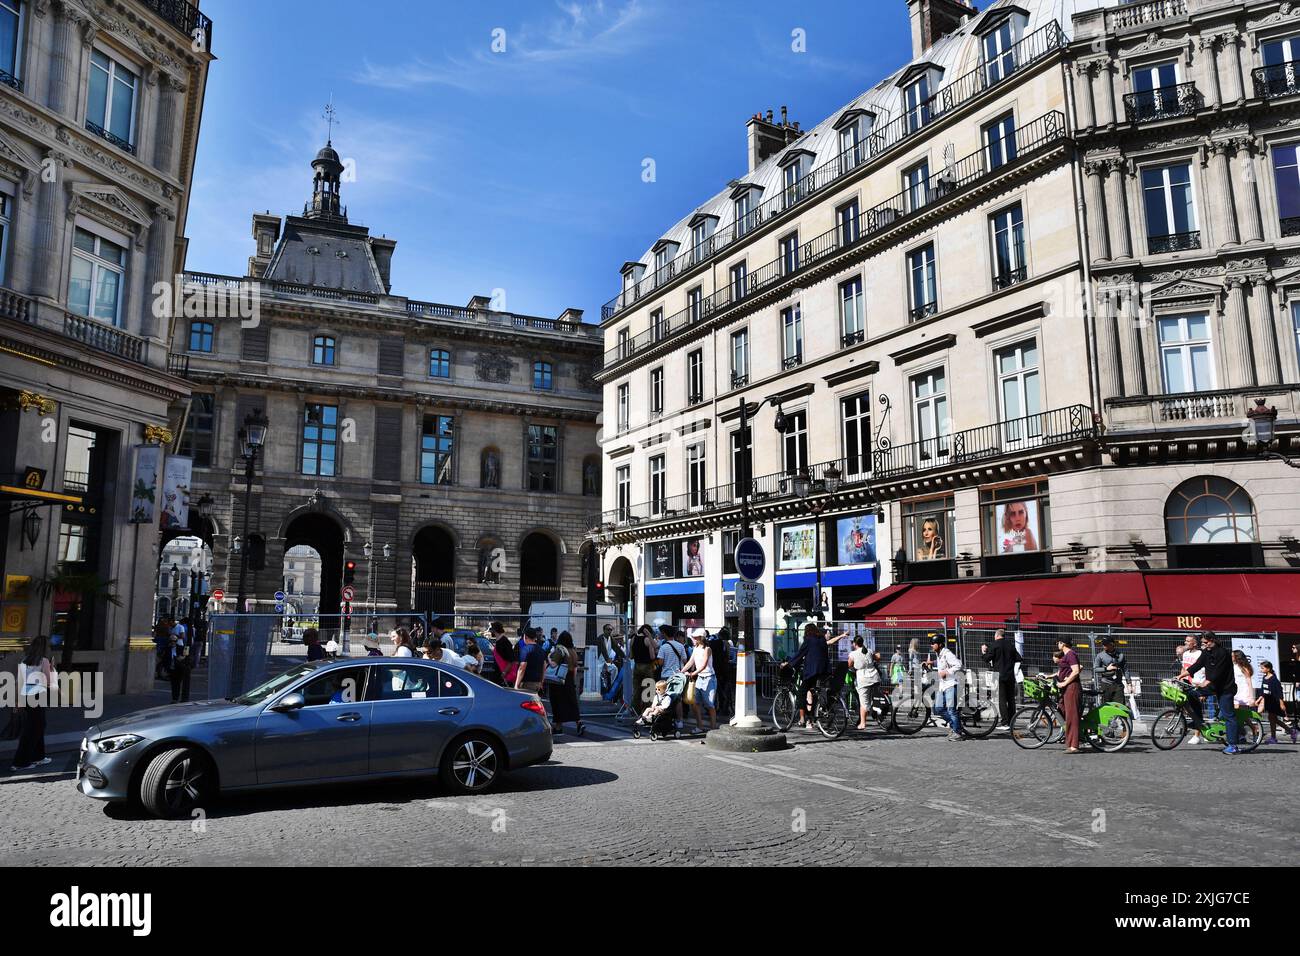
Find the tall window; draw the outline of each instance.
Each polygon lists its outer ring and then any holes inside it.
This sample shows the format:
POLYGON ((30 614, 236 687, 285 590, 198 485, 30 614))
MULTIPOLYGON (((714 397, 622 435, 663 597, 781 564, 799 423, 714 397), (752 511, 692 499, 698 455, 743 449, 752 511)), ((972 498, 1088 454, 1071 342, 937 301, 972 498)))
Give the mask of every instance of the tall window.
POLYGON ((1015 70, 1015 62, 1012 24, 1009 18, 997 28, 983 37, 984 72, 987 84, 992 85, 1007 77, 1015 70))
POLYGON ((864 392, 841 399, 841 407, 844 453, 846 461, 846 477, 860 476, 869 472, 871 468, 871 437, 870 392, 864 392))
POLYGON ((541 361, 535 361, 533 364, 533 388, 541 390, 553 390, 553 368, 551 362, 541 361))
POLYGON ((990 217, 993 252, 994 287, 998 289, 1004 288, 1024 280, 1026 275, 1023 217, 1021 205, 1017 204, 990 217))
POLYGON ((420 467, 420 481, 425 484, 453 485, 453 461, 455 420, 453 416, 445 415, 426 415, 423 420, 421 442, 420 467))
POLYGON ((651 370, 649 378, 650 404, 650 411, 652 416, 659 416, 663 414, 664 408, 664 367, 658 367, 651 370))
POLYGON ((1262 44, 1263 63, 1265 67, 1264 76, 1264 86, 1269 96, 1283 95, 1295 91, 1300 80, 1300 36, 1293 36, 1262 44))
POLYGON ((72 312, 118 326, 122 324, 121 301, 126 265, 126 251, 122 246, 78 227, 75 231, 68 295, 68 306, 72 312))
POLYGON ((742 299, 746 293, 747 287, 747 267, 745 262, 741 262, 732 266, 730 270, 730 280, 731 298, 733 302, 742 299))
POLYGON ((839 238, 840 244, 846 246, 851 244, 859 239, 859 208, 857 200, 853 200, 838 208, 837 217, 839 225, 839 238))
POLYGON ((138 83, 138 74, 98 50, 92 50, 91 65, 87 103, 87 128, 123 148, 134 151, 133 139, 138 83))
POLYGON ((1016 159, 1017 147, 1014 114, 1009 113, 982 128, 986 162, 990 171, 1016 159))
POLYGON ((11 219, 11 210, 12 200, 10 196, 4 193, 0 193, 0 285, 6 284, 8 277, 7 266, 11 219))
POLYGON ((1177 110, 1177 87, 1179 82, 1178 67, 1175 61, 1164 63, 1137 68, 1132 71, 1133 88, 1138 109, 1142 115, 1157 115, 1177 110))
POLYGON ((332 476, 336 474, 338 406, 310 403, 305 405, 302 436, 302 471, 303 475, 332 476))
POLYGON ((188 349, 192 352, 212 353, 213 347, 214 327, 213 323, 201 321, 193 321, 190 326, 189 344, 188 349))
POLYGON ((786 427, 783 438, 783 466, 786 473, 793 474, 808 466, 808 447, 807 414, 803 409, 786 414, 786 427))
POLYGON ((706 256, 705 245, 707 237, 707 225, 704 221, 693 226, 691 234, 692 252, 692 260, 697 263, 703 260, 706 256))
POLYGON ((663 338, 666 333, 666 327, 664 319, 664 310, 661 308, 652 311, 650 316, 651 332, 653 341, 658 341, 663 338))
POLYGON ((695 404, 703 401, 704 393, 704 374, 703 351, 698 349, 689 353, 687 358, 688 374, 687 382, 688 388, 688 403, 695 404))
POLYGON ((1206 314, 1191 314, 1157 318, 1157 325, 1164 389, 1166 393, 1175 394, 1212 390, 1216 388, 1209 318, 1206 314))
POLYGON ((12 86, 17 86, 20 82, 22 67, 22 48, 23 4, 18 0, 0 0, 0 81, 12 86))
POLYGON ((212 393, 196 393, 191 394, 189 411, 179 446, 179 454, 192 459, 194 467, 210 467, 212 463, 212 453, 215 399, 212 393))
POLYGON ((535 492, 553 492, 557 490, 558 436, 558 428, 553 426, 529 425, 527 433, 527 464, 528 490, 535 492))
POLYGON ((706 446, 702 443, 688 447, 686 451, 688 493, 689 497, 689 507, 696 508, 705 504, 705 494, 707 486, 706 461, 706 446))
POLYGON ((90 491, 91 475, 96 457, 97 433, 92 430, 74 425, 69 426, 66 437, 63 488, 72 491, 90 491))
POLYGON ((936 369, 911 377, 911 395, 914 436, 918 444, 918 458, 923 461, 931 459, 940 453, 946 453, 948 444, 947 437, 951 431, 951 422, 947 408, 946 379, 944 369, 936 369))
POLYGON ((651 515, 657 515, 662 514, 666 508, 666 488, 665 479, 666 467, 665 456, 660 455, 650 458, 649 463, 649 494, 651 515))
POLYGON ((1156 253, 1200 247, 1196 213, 1191 181, 1191 165, 1184 163, 1143 169, 1142 175, 1145 203, 1149 252, 1156 253))
POLYGON ((658 285, 666 281, 670 276, 671 253, 670 248, 666 246, 655 253, 655 284, 658 285))
POLYGON ((907 212, 915 211, 928 203, 928 186, 930 175, 927 161, 923 161, 904 172, 905 203, 907 212))
POLYGON ((779 248, 783 274, 791 274, 799 268, 799 242, 798 233, 794 232, 780 239, 779 248))
POLYGON ((913 322, 937 313, 937 292, 935 250, 933 242, 909 253, 907 257, 908 262, 910 305, 910 317, 913 322))
POLYGON ((930 110, 930 89, 928 76, 923 75, 905 88, 904 95, 908 132, 914 132, 928 123, 931 117, 930 110))
POLYGON ((793 205, 803 198, 804 193, 803 184, 803 165, 802 160, 797 160, 784 167, 783 178, 785 189, 785 203, 787 207, 793 205))
POLYGON ((863 152, 859 147, 861 133, 859 123, 855 121, 840 130, 839 135, 840 160, 842 169, 850 169, 862 162, 863 152))
POLYGON ((702 317, 702 287, 697 287, 690 289, 687 293, 687 309, 689 321, 692 323, 698 322, 702 317))
POLYGON ((803 323, 800 306, 796 304, 781 310, 783 333, 784 355, 784 368, 792 368, 803 363, 803 323))
POLYGON ((618 330, 616 344, 618 356, 621 359, 627 358, 631 354, 630 345, 630 333, 628 328, 625 327, 618 330))
POLYGON ((1003 431, 1006 441, 1017 441, 1027 437, 1038 437, 1041 433, 1042 424, 1039 416, 1042 411, 1038 349, 1034 338, 995 351, 994 358, 996 368, 1000 419, 1003 423, 1003 431))
POLYGON ((1274 175, 1282 236, 1300 235, 1300 163, 1297 158, 1297 143, 1291 143, 1284 145, 1275 145, 1271 150, 1274 166, 1274 175))
POLYGON ((750 441, 751 429, 736 429, 730 436, 733 491, 734 496, 738 497, 743 493, 745 481, 752 482, 752 446, 750 441))
POLYGON ((1300 360, 1300 303, 1293 303, 1291 308, 1293 331, 1293 344, 1296 349, 1297 359, 1300 360))
POLYGON ((626 521, 630 514, 631 504, 631 487, 630 466, 625 465, 617 468, 615 474, 616 502, 619 521, 626 521))
POLYGON ((737 236, 745 234, 751 227, 750 215, 751 211, 751 201, 750 194, 747 190, 733 201, 733 211, 735 222, 735 231, 737 236))
POLYGON ((313 338, 312 363, 316 365, 334 366, 336 362, 336 342, 333 336, 319 335, 313 338))
POLYGON ((621 434, 627 431, 629 427, 630 404, 629 397, 629 385, 625 383, 617 386, 616 399, 617 432, 621 434))
POLYGON ((440 349, 431 349, 429 355, 429 376, 436 378, 450 378, 451 370, 450 352, 440 349))
POLYGON ((743 329, 731 334, 731 363, 732 383, 733 387, 739 387, 748 383, 749 373, 749 346, 747 329, 743 329))
POLYGON ((841 283, 839 287, 842 336, 842 344, 846 346, 858 343, 865 339, 865 319, 862 278, 858 276, 841 283))

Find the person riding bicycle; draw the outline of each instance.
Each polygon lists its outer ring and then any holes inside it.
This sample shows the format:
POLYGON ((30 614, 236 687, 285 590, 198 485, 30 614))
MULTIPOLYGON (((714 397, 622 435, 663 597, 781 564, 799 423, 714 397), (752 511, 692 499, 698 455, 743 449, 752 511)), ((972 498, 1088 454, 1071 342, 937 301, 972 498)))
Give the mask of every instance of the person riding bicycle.
MULTIPOLYGON (((1178 677, 1188 681, 1196 671, 1203 671, 1211 689, 1217 700, 1226 728, 1228 743, 1223 752, 1227 754, 1238 754, 1239 730, 1235 711, 1234 700, 1237 684, 1231 656, 1228 650, 1220 646, 1214 632, 1208 631, 1201 636, 1202 651, 1197 660, 1183 670, 1178 677)), ((1193 729, 1199 734, 1204 724, 1202 710, 1196 695, 1188 695, 1193 711, 1193 729)))
POLYGON ((786 665, 802 675, 796 695, 800 703, 799 727, 807 727, 807 714, 819 685, 828 678, 832 670, 829 648, 838 638, 827 641, 819 625, 809 621, 805 626, 802 644, 793 658, 786 665), (802 672, 797 671, 802 664, 802 672))

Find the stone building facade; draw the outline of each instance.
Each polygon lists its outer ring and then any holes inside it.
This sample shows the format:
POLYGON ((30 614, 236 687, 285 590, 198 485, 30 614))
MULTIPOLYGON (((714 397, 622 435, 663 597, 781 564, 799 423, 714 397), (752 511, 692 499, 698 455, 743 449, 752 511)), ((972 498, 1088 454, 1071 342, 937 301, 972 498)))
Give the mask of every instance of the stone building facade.
POLYGON ((75 649, 71 664, 101 671, 108 692, 145 686, 151 680, 150 635, 159 550, 158 512, 133 501, 133 480, 155 481, 161 467, 160 446, 169 442, 169 408, 189 394, 185 382, 167 372, 167 313, 155 309, 154 289, 184 263, 187 208, 211 48, 212 24, 192 3, 155 0, 8 0, 0 10, 0 236, 0 481, 7 506, 0 519, 4 590, 0 653, 11 652, 34 633, 53 634, 75 649), (88 592, 42 595, 37 583, 61 569, 65 580, 98 581, 88 592))
MULTIPOLYGON (((748 171, 670 228, 643 256, 622 266, 622 291, 604 307, 604 513, 594 533, 609 594, 631 617, 719 626, 738 623, 731 556, 745 502, 769 557, 758 642, 772 648, 771 631, 816 610, 837 618, 886 613, 904 590, 888 584, 1064 578, 1085 571, 1293 567, 1296 473, 1275 456, 1295 453, 1297 358, 1288 229, 1300 233, 1300 185, 1281 187, 1278 170, 1295 177, 1295 149, 1283 152, 1300 57, 1300 10, 1294 4, 1167 0, 1141 3, 998 0, 980 11, 955 0, 909 0, 915 59, 811 128, 758 113, 747 123, 748 171), (1272 459, 1243 436, 1254 397, 1278 409, 1272 459), (1179 157, 1188 166, 1199 220, 1181 227, 1179 157), (1198 312, 1214 327, 1213 379, 1195 378, 1206 367, 1198 312), (1205 100, 1186 99, 1189 80, 1199 84, 1205 100), (744 398, 750 437, 739 429, 744 398)), ((943 617, 948 609, 918 601, 926 617, 943 617)))
POLYGON ((390 268, 396 243, 349 222, 340 196, 343 162, 329 144, 313 160, 312 194, 301 215, 252 217, 256 248, 246 276, 186 274, 187 319, 176 324, 172 366, 194 389, 174 450, 194 461, 191 497, 211 496, 202 520, 214 553, 214 580, 225 590, 225 609, 236 607, 240 561, 231 548, 245 533, 245 484, 238 432, 250 413, 260 408, 269 419, 267 447, 258 458, 247 529, 264 541, 265 567, 247 575, 248 608, 270 612, 284 581, 284 553, 305 544, 320 555, 320 613, 338 613, 345 563, 354 562, 355 610, 519 614, 533 599, 586 596, 581 550, 587 515, 599 507, 599 454, 595 436, 600 392, 590 376, 599 353, 599 331, 572 309, 553 319, 505 312, 483 295, 460 307, 413 300, 391 293, 390 268))

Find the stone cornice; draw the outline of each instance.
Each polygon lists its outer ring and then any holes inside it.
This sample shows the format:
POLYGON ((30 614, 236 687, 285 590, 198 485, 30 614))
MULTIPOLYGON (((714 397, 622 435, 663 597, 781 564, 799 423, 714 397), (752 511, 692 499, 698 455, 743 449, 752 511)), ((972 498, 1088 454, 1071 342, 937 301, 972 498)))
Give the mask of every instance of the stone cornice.
POLYGON ((187 398, 191 392, 184 381, 158 368, 123 361, 109 353, 83 348, 79 343, 36 326, 0 319, 0 348, 8 354, 24 357, 41 364, 66 369, 91 378, 109 382, 160 397, 170 402, 187 398))

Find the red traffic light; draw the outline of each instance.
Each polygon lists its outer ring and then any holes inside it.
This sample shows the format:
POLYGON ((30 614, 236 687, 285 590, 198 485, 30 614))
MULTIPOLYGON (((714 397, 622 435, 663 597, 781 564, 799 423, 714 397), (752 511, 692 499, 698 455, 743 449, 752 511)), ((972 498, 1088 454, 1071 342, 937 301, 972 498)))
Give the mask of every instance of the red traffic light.
POLYGON ((355 570, 356 566, 356 562, 350 560, 346 562, 345 566, 347 570, 355 570))

